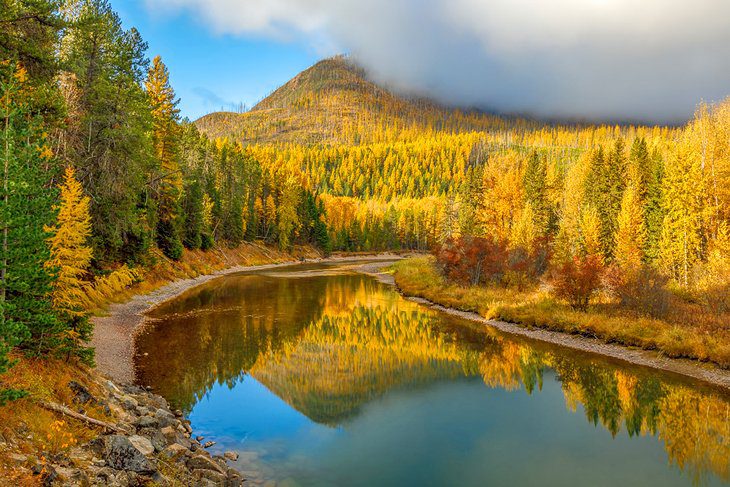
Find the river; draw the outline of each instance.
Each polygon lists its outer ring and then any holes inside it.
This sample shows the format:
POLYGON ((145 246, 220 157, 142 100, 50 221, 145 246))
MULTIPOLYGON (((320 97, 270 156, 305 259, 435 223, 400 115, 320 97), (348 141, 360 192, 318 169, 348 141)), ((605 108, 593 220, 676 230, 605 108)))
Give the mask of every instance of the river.
POLYGON ((234 465, 248 477, 248 485, 282 486, 659 486, 724 485, 730 482, 730 395, 723 390, 703 386, 682 377, 502 333, 488 327, 435 311, 402 298, 391 286, 354 270, 358 263, 309 264, 225 276, 195 288, 153 310, 136 343, 135 364, 139 383, 151 386, 189 417, 196 434, 216 442, 211 452, 236 451, 241 455, 234 465))

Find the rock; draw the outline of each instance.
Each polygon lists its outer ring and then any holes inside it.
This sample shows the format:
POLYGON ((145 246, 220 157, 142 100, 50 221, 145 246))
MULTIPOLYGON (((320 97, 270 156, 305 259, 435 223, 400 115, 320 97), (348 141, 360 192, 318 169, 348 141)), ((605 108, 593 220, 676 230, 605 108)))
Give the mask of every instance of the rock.
POLYGON ((240 455, 236 452, 230 451, 226 451, 223 456, 224 456, 224 458, 231 461, 235 461, 238 460, 239 456, 240 455))
POLYGON ((128 438, 120 435, 113 435, 108 437, 105 460, 109 466, 115 469, 143 473, 151 473, 156 471, 155 467, 151 463, 140 450, 135 447, 128 438))
POLYGON ((192 472, 194 476, 202 479, 206 479, 211 481, 218 485, 225 485, 227 478, 225 474, 220 472, 215 471, 206 469, 194 469, 192 472))
POLYGON ((199 435, 195 437, 195 440, 199 442, 203 441, 205 437, 199 435))
POLYGON ((156 428, 159 426, 159 422, 156 418, 149 416, 142 416, 135 421, 134 425, 138 428, 156 428))
POLYGON ((12 463, 19 465, 23 465, 24 464, 28 461, 28 457, 25 455, 17 453, 11 453, 7 455, 8 459, 10 459, 12 463))
POLYGON ((168 443, 166 439, 162 433, 158 429, 154 428, 146 428, 138 430, 138 434, 145 437, 149 439, 153 446, 155 450, 159 452, 163 450, 167 447, 168 443))
POLYGON ((163 409, 158 409, 155 413, 155 417, 158 421, 160 427, 166 427, 176 425, 178 422, 172 413, 163 409))
POLYGON ((83 447, 93 453, 97 457, 101 457, 105 455, 106 447, 106 443, 104 437, 100 436, 90 441, 85 445, 83 447))
POLYGON ((41 470, 40 473, 43 485, 46 486, 51 486, 59 477, 55 467, 51 465, 44 465, 41 470))
POLYGON ((181 445, 175 443, 165 448, 160 455, 170 458, 177 457, 183 455, 187 456, 191 454, 190 450, 181 445))
POLYGON ((73 380, 68 383, 68 387, 71 389, 74 394, 73 402, 80 404, 85 404, 89 403, 93 404, 97 404, 98 402, 95 397, 91 394, 87 388, 77 382, 73 380))
POLYGON ((92 456, 91 452, 80 447, 73 447, 68 453, 68 457, 71 463, 72 464, 78 467, 82 466, 90 461, 92 456))
POLYGON ((193 431, 193 430, 189 422, 190 421, 185 421, 182 423, 183 427, 188 434, 189 435, 191 435, 193 431))
POLYGON ((138 406, 138 401, 134 398, 130 396, 121 396, 121 403, 124 408, 128 411, 135 411, 138 406))
POLYGON ((188 449, 192 446, 190 440, 170 426, 161 429, 160 432, 164 437, 168 445, 175 443, 179 444, 183 446, 188 449))
POLYGON ((147 438, 143 436, 135 435, 128 438, 131 444, 146 456, 152 455, 156 451, 151 441, 147 438))
POLYGON ((89 485, 89 479, 85 472, 77 468, 54 467, 57 475, 53 482, 60 482, 66 485, 89 485))
POLYGON ((205 448, 209 448, 215 445, 217 443, 214 441, 208 441, 203 444, 204 449, 205 448))
POLYGON ((183 416, 183 412, 181 410, 177 409, 172 413, 178 418, 182 418, 183 416))
POLYGON ((206 455, 197 455, 190 458, 185 464, 192 470, 202 469, 203 470, 211 470, 223 474, 224 470, 215 462, 206 455))

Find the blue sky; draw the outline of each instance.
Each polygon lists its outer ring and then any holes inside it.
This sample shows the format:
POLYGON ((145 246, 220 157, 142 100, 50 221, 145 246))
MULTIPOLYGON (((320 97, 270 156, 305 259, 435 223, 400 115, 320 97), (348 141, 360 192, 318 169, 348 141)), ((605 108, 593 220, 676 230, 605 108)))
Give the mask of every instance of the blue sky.
POLYGON ((153 11, 145 6, 144 0, 112 0, 112 4, 124 23, 125 28, 136 27, 149 45, 148 55, 150 59, 159 53, 170 70, 172 84, 181 100, 180 105, 182 116, 194 119, 222 108, 229 109, 241 102, 251 106, 302 70, 315 63, 320 57, 311 47, 299 41, 280 41, 252 36, 218 34, 198 20, 188 11, 172 12, 153 11))

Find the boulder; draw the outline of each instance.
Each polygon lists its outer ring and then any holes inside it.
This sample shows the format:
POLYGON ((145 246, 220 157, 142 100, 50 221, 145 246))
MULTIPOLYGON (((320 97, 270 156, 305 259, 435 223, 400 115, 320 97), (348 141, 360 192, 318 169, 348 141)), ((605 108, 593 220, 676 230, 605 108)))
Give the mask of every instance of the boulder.
POLYGON ((226 451, 223 456, 224 456, 224 458, 231 461, 235 461, 238 460, 239 456, 240 455, 236 452, 230 451, 226 451))
POLYGON ((85 404, 89 403, 93 404, 97 404, 98 402, 94 396, 90 392, 86 387, 77 382, 72 380, 68 384, 68 386, 74 394, 73 401, 78 404, 85 404))
POLYGON ((158 409, 155 413, 155 417, 158 421, 160 427, 165 427, 170 426, 177 425, 178 422, 174 415, 168 411, 164 409, 158 409))
POLYGON ((131 444, 146 456, 152 455, 156 451, 151 441, 147 437, 136 435, 134 435, 128 438, 131 444))
POLYGON ((172 458, 177 457, 183 455, 187 456, 191 454, 190 450, 181 445, 175 443, 165 448, 162 452, 161 455, 168 458, 172 458))
POLYGON ((191 445, 191 441, 181 433, 176 431, 173 427, 169 426, 161 429, 160 432, 164 437, 167 444, 169 445, 175 443, 182 445, 186 448, 190 449, 191 445))
POLYGON ((196 469, 192 471, 192 472, 195 477, 202 479, 206 479, 213 482, 217 485, 225 485, 227 478, 225 474, 216 471, 205 469, 196 469))
POLYGON ((156 428, 159 426, 159 422, 156 418, 149 416, 142 416, 135 421, 134 425, 138 428, 156 428))
POLYGON ((155 428, 146 428, 138 430, 138 434, 145 437, 149 439, 156 451, 160 452, 167 447, 168 443, 165 437, 161 432, 161 431, 155 428))
POLYGON ((107 436, 105 459, 108 465, 114 469, 142 473, 154 473, 156 469, 143 453, 133 445, 129 438, 119 435, 107 436))
POLYGON ((186 463, 187 467, 192 470, 209 470, 223 474, 225 473, 224 469, 214 461, 206 455, 195 455, 189 459, 186 463))

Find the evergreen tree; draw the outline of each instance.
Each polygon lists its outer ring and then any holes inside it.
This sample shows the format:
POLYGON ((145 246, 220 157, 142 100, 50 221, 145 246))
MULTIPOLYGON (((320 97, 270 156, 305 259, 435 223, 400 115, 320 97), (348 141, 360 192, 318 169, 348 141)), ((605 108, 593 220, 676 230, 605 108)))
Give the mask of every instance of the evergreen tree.
MULTIPOLYGON (((46 229, 54 220, 53 204, 56 193, 51 183, 57 168, 52 152, 46 144, 40 118, 31 114, 29 98, 33 95, 32 89, 26 90, 27 72, 14 63, 0 63, 0 89, 2 133, 3 195, 0 199, 0 215, 2 219, 2 246, 0 250, 0 305, 2 312, 0 319, 0 352, 5 352, 14 345, 19 345, 29 353, 39 355, 56 349, 64 328, 52 309, 50 296, 52 279, 44 264, 49 258, 49 249, 46 243, 48 235, 46 229)), ((0 365, 7 366, 4 355, 0 354, 0 365)))
POLYGON ((550 215, 550 209, 547 194, 547 166, 545 161, 535 150, 529 158, 523 178, 523 184, 525 191, 524 195, 525 201, 530 206, 534 226, 539 235, 546 235, 549 233, 550 215))
POLYGON ((166 256, 176 260, 182 256, 183 247, 180 234, 180 201, 183 184, 178 160, 179 114, 177 107, 178 101, 169 82, 169 72, 158 55, 152 62, 145 85, 152 109, 153 125, 153 139, 159 174, 157 181, 157 230, 156 235, 158 245, 166 256))
POLYGON ((59 82, 67 107, 66 122, 59 145, 62 159, 76 168, 78 177, 91 199, 92 236, 95 258, 101 262, 128 261, 133 262, 142 259, 150 243, 155 222, 155 202, 149 197, 150 181, 155 180, 153 150, 149 134, 153 126, 148 99, 142 87, 149 64, 144 54, 147 47, 135 28, 125 32, 119 19, 107 0, 78 0, 67 16, 68 27, 64 32, 60 54, 63 69, 59 82))
POLYGON ((625 172, 626 168, 624 143, 622 138, 617 138, 614 143, 614 147, 606 155, 601 147, 594 152, 591 163, 591 169, 588 175, 586 193, 588 201, 598 213, 600 225, 600 248, 604 258, 610 261, 613 257, 615 246, 615 237, 617 226, 617 217, 621 207, 621 203, 625 186, 625 172))

